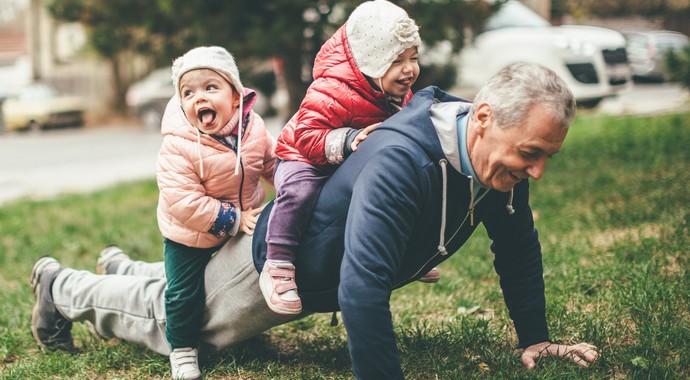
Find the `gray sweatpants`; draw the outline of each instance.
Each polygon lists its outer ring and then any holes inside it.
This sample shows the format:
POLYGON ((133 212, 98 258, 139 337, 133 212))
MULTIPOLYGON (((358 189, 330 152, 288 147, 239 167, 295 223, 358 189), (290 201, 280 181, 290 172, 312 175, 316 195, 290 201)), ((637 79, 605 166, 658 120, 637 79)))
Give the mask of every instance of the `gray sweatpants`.
MULTIPOLYGON (((97 275, 87 271, 64 269, 57 277, 53 285, 52 294, 58 310, 68 319, 75 322, 90 321, 101 336, 120 339, 145 346, 157 353, 168 355, 171 349, 165 335, 166 325, 164 298, 166 283, 163 263, 130 262, 120 264, 117 275, 97 275)), ((273 327, 304 316, 287 316, 274 313, 267 307, 259 287, 259 276, 254 267, 251 254, 251 236, 240 234, 225 244, 209 263, 205 272, 205 285, 206 299, 205 316, 201 334, 200 351, 217 351, 257 335, 273 327)))

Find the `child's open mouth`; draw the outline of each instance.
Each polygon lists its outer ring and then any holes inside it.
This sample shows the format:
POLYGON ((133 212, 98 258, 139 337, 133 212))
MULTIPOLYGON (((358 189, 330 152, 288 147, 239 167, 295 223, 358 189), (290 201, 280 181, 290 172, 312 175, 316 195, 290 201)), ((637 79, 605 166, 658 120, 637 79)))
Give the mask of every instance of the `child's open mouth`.
POLYGON ((208 109, 203 109, 205 110, 201 110, 198 114, 198 117, 201 122, 206 125, 211 123, 215 120, 216 114, 216 112, 212 110, 208 109))

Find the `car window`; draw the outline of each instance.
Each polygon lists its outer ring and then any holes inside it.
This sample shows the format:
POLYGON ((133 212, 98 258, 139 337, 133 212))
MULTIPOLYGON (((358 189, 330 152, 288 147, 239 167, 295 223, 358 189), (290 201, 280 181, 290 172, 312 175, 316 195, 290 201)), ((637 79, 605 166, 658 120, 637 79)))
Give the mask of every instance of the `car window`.
POLYGON ((47 85, 43 84, 35 84, 21 90, 21 91, 18 97, 20 101, 29 101, 42 100, 52 98, 57 95, 55 90, 51 87, 47 85))
POLYGON ((633 48, 646 48, 646 39, 644 36, 636 35, 628 35, 627 38, 627 43, 628 47, 633 48))
POLYGON ((657 48, 661 51, 665 51, 671 49, 675 50, 679 50, 688 44, 687 40, 683 38, 674 36, 664 36, 657 38, 657 44, 656 42, 657 48))
POLYGON ((550 26, 550 23, 542 17, 524 5, 516 1, 509 1, 502 6, 497 12, 488 19, 485 28, 486 31, 509 27, 543 27, 550 26))

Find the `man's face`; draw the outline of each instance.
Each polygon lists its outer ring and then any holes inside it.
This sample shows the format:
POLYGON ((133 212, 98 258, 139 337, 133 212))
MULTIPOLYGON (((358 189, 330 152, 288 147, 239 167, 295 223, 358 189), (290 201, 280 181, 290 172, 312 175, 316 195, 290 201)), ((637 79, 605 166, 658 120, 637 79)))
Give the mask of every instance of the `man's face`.
POLYGON ((468 134, 468 150, 473 167, 481 183, 493 189, 505 192, 509 191, 519 182, 524 179, 531 178, 538 180, 542 177, 547 160, 561 149, 568 130, 559 126, 553 116, 546 111, 541 105, 536 104, 531 107, 525 120, 519 125, 503 129, 496 124, 491 106, 483 102, 477 108, 468 133, 475 134, 475 139, 468 134))
POLYGON ((206 69, 196 69, 185 73, 180 79, 179 89, 182 107, 186 117, 190 123, 204 133, 211 134, 219 132, 231 119, 239 102, 239 95, 228 81, 214 70, 206 69))

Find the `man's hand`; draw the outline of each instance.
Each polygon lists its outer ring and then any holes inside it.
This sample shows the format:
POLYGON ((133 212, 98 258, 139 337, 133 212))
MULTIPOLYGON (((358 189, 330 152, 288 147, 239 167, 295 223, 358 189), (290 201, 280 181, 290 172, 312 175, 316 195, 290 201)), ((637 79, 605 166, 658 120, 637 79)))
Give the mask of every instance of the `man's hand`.
POLYGON ((241 211, 240 224, 239 230, 250 236, 253 235, 256 224, 258 219, 258 216, 264 208, 262 207, 255 209, 249 209, 245 211, 241 211))
POLYGON ((585 343, 581 343, 573 345, 568 345, 543 342, 527 347, 521 355, 521 362, 526 368, 531 369, 536 366, 535 359, 548 356, 565 358, 581 366, 586 367, 590 363, 596 360, 598 356, 598 352, 596 347, 590 344, 585 343))
POLYGON ((366 128, 361 129, 360 131, 352 142, 351 144, 351 148, 352 152, 356 151, 359 144, 360 143, 366 139, 369 133, 381 123, 379 122, 366 127, 366 128))

